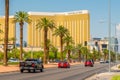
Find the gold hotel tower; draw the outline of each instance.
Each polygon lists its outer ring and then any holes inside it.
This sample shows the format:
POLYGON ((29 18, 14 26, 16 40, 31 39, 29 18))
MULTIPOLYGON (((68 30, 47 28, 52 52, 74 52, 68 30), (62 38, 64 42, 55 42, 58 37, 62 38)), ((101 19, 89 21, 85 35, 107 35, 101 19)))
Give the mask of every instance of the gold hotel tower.
MULTIPOLYGON (((13 44, 13 40, 11 40, 9 39, 15 38, 15 23, 13 21, 13 17, 15 16, 9 16, 9 31, 8 40, 9 38, 8 44, 13 44)), ((0 33, 0 45, 4 44, 4 40, 5 34, 4 36, 5 32, 5 17, 4 16, 0 16, 0 22, 1 26, 0 24, 0 30, 4 31, 2 32, 4 33, 0 33)))
MULTIPOLYGON (((32 21, 28 26, 28 38, 27 40, 28 46, 38 47, 42 47, 44 42, 43 39, 44 39, 43 36, 43 30, 36 29, 37 20, 41 18, 45 17, 51 20, 53 20, 56 26, 62 25, 68 29, 75 43, 75 47, 77 44, 81 44, 85 45, 83 44, 87 41, 89 41, 90 37, 90 18, 88 10, 81 10, 79 11, 63 12, 28 12, 29 15, 32 20, 32 21)), ((54 29, 53 31, 49 30, 48 35, 48 40, 49 38, 51 42, 54 46, 59 47, 60 47, 60 42, 59 37, 53 36, 52 34, 54 33, 54 29)))

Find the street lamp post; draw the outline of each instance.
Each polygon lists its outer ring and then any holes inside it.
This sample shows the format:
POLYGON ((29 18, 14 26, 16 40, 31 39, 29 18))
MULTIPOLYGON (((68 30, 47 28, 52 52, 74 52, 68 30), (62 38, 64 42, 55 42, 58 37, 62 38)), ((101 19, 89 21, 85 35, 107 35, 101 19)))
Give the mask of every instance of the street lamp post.
POLYGON ((108 46, 109 50, 109 72, 111 72, 111 68, 110 70, 111 66, 110 67, 111 59, 110 49, 111 39, 111 8, 110 3, 111 5, 111 0, 108 0, 108 17, 109 15, 108 20, 109 33, 109 38, 108 36, 109 40, 108 46))
POLYGON ((116 66, 117 64, 117 49, 118 43, 116 44, 117 35, 116 34, 116 30, 117 24, 115 24, 115 48, 116 60, 116 66))

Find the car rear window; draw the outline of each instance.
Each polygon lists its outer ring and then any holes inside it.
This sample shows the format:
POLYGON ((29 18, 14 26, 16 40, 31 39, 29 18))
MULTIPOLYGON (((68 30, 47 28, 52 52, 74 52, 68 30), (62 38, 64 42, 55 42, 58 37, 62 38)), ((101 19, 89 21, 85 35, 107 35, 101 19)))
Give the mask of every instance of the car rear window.
POLYGON ((37 59, 27 59, 24 61, 37 61, 37 59))

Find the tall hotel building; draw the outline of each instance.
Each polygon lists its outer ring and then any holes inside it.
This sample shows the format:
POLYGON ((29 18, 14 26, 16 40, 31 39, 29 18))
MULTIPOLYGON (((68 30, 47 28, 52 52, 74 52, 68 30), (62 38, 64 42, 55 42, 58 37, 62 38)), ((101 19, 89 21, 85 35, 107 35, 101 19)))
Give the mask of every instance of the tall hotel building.
MULTIPOLYGON (((8 37, 9 35, 8 40, 9 38, 8 44, 13 44, 13 40, 11 40, 9 39, 15 38, 15 23, 13 21, 13 16, 10 16, 9 19, 9 33, 8 37)), ((6 17, 2 16, 0 18, 0 22, 1 26, 0 24, 0 30, 4 31, 2 32, 4 33, 0 33, 0 45, 4 44, 4 38, 5 34, 4 36, 5 32, 5 18, 6 17)))
MULTIPOLYGON (((75 47, 77 44, 81 44, 85 45, 83 44, 87 41, 89 41, 90 37, 90 16, 88 10, 82 10, 78 11, 64 12, 28 12, 29 15, 32 20, 32 21, 28 26, 28 35, 27 42, 28 46, 41 47, 42 47, 44 42, 43 39, 44 41, 43 35, 44 37, 43 30, 36 29, 37 20, 42 18, 45 17, 49 19, 54 21, 55 25, 58 27, 59 25, 63 25, 65 27, 69 30, 71 36, 75 43, 75 47)), ((49 38, 51 42, 54 46, 59 47, 60 47, 60 42, 59 37, 53 36, 52 34, 54 33, 54 29, 53 31, 49 30, 48 35, 48 40, 49 38)))

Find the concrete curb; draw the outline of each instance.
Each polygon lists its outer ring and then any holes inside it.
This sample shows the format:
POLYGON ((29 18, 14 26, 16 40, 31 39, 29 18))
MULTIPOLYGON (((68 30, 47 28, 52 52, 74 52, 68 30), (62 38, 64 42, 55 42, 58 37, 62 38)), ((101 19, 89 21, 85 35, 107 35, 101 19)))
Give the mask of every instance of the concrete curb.
POLYGON ((120 75, 120 72, 117 72, 115 71, 118 70, 120 71, 120 69, 118 69, 118 67, 120 64, 116 65, 118 66, 114 66, 110 69, 114 71, 110 72, 108 72, 96 74, 90 77, 89 77, 86 79, 84 80, 111 80, 114 75, 120 75))

